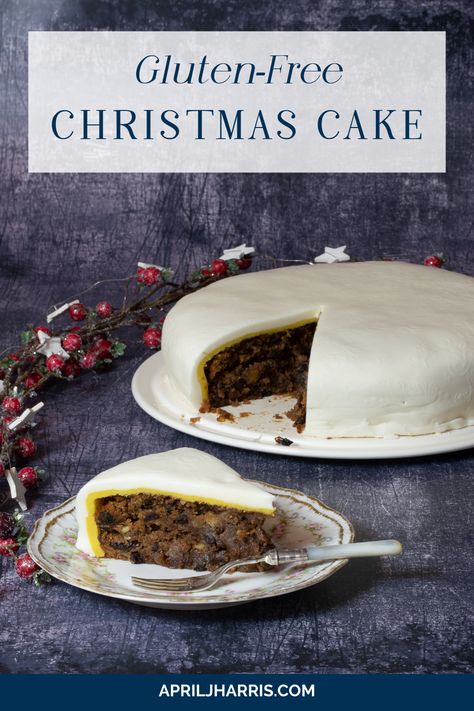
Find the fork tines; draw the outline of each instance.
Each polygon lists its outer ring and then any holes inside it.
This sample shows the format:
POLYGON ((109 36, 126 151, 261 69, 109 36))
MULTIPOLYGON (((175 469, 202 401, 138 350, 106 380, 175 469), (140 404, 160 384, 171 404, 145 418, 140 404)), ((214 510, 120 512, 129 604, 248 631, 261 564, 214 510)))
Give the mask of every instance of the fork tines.
POLYGON ((182 582, 178 579, 151 579, 135 577, 130 578, 134 584, 147 588, 155 590, 159 590, 171 592, 188 591, 192 590, 195 586, 191 584, 191 581, 184 579, 182 582))

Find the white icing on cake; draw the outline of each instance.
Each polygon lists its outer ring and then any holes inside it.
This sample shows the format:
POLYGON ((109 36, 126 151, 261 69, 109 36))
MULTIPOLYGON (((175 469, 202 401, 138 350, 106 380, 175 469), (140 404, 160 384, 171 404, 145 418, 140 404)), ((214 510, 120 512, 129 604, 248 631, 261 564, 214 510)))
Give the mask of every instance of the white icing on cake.
POLYGON ((186 500, 199 501, 245 510, 261 511, 271 515, 273 511, 273 496, 258 485, 242 479, 238 473, 218 459, 204 452, 191 448, 181 448, 161 453, 148 455, 122 463, 97 475, 81 488, 76 497, 76 515, 78 526, 77 548, 90 555, 96 555, 97 551, 91 526, 92 503, 99 497, 123 492, 134 493, 141 491, 151 492, 185 498, 186 500))
POLYGON ((297 266, 235 276, 212 284, 182 299, 172 308, 164 323, 162 346, 165 369, 174 386, 197 411, 203 398, 197 371, 203 359, 230 342, 268 329, 287 326, 307 319, 318 318, 309 364, 307 408, 305 435, 325 437, 416 435, 446 431, 474 424, 474 278, 439 269, 397 262, 364 262, 311 266, 297 266))

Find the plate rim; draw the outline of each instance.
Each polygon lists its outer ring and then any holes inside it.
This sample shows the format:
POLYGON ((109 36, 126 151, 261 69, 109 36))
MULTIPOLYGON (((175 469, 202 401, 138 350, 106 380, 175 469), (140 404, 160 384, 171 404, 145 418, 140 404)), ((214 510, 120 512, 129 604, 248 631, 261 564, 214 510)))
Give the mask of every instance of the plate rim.
MULTIPOLYGON (((150 605, 157 608, 180 609, 192 609, 233 606, 293 593, 324 581, 335 573, 348 563, 348 559, 330 562, 326 569, 320 573, 317 580, 310 578, 295 585, 288 589, 267 594, 261 594, 229 600, 212 598, 202 599, 171 599, 165 595, 143 596, 118 592, 116 593, 99 590, 88 584, 78 584, 69 580, 66 574, 58 575, 56 570, 41 553, 40 546, 45 540, 49 527, 63 515, 71 513, 72 507, 76 497, 74 496, 45 511, 35 522, 27 542, 27 549, 29 554, 38 565, 54 578, 74 587, 103 596, 143 605, 150 605), (45 522, 45 530, 39 543, 35 540, 42 522, 45 522), (48 521, 54 514, 58 514, 52 521, 48 521), (33 546, 34 542, 38 550, 38 556, 33 546)), ((332 522, 337 524, 343 530, 343 523, 347 528, 348 537, 346 542, 350 543, 354 541, 355 533, 353 525, 342 513, 315 497, 298 490, 255 480, 247 480, 257 484, 262 484, 283 492, 288 495, 302 496, 333 516, 328 516, 332 522)), ((320 515, 326 516, 329 514, 318 511, 320 515)))
MULTIPOLYGON (((138 406, 154 419, 176 430, 197 438, 242 449, 281 455, 322 459, 356 459, 360 460, 406 458, 433 455, 465 450, 474 447, 474 425, 439 433, 411 436, 402 436, 378 438, 363 437, 341 438, 308 438, 312 445, 301 447, 287 447, 273 443, 262 442, 251 437, 232 436, 230 427, 223 434, 200 427, 198 423, 190 423, 187 417, 172 416, 156 407, 144 393, 140 380, 152 369, 154 374, 166 376, 162 363, 163 357, 160 350, 143 361, 134 372, 131 383, 132 394, 138 406), (366 449, 359 449, 364 444, 366 449)), ((198 413, 188 413, 192 417, 198 413)))

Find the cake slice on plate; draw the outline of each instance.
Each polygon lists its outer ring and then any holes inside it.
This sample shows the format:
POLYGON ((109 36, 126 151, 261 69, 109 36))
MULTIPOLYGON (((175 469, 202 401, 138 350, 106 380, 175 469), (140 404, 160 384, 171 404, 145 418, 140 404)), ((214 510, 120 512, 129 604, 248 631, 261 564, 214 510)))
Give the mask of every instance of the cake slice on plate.
POLYGON ((273 546, 263 526, 267 518, 275 513, 272 496, 259 485, 245 480, 235 471, 213 456, 192 448, 181 448, 175 450, 141 457, 121 464, 97 475, 80 490, 76 498, 76 515, 78 523, 77 548, 92 556, 121 559, 136 563, 153 563, 174 568, 187 568, 197 570, 212 570, 229 561, 261 554, 273 546))

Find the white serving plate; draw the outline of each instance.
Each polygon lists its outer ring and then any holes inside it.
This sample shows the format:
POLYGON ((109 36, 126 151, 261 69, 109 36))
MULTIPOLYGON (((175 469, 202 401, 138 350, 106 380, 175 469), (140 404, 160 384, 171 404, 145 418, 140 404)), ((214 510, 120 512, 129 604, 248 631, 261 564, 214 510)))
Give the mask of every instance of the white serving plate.
POLYGON ((235 422, 219 422, 213 413, 199 414, 191 405, 172 385, 164 369, 162 355, 158 352, 142 363, 135 373, 132 382, 132 393, 139 406, 154 418, 173 428, 198 438, 236 447, 284 455, 341 459, 367 459, 413 457, 450 452, 474 447, 474 426, 437 434, 380 438, 346 438, 324 439, 297 433, 291 422, 284 414, 295 402, 293 398, 273 397, 254 401, 249 405, 224 408, 235 416, 235 422), (274 439, 278 436, 292 440, 292 446, 278 445, 274 439), (242 412, 252 414, 241 417, 242 412), (197 416, 199 421, 192 422, 197 416))
MULTIPOLYGON (((131 576, 177 578, 199 573, 187 570, 177 570, 149 564, 137 565, 124 561, 92 558, 76 548, 77 526, 74 511, 76 498, 72 498, 45 513, 35 524, 28 542, 28 551, 35 561, 52 576, 73 586, 106 596, 152 607, 180 609, 208 609, 240 604, 293 592, 318 583, 330 576, 345 564, 347 560, 313 564, 287 565, 267 572, 237 573, 227 576, 215 587, 208 591, 178 593, 148 592, 131 584, 131 576)), ((327 545, 353 542, 354 533, 351 524, 339 513, 315 499, 300 492, 263 483, 266 490, 275 496, 276 516, 268 521, 267 531, 278 548, 300 548, 309 545, 327 545)))

